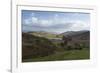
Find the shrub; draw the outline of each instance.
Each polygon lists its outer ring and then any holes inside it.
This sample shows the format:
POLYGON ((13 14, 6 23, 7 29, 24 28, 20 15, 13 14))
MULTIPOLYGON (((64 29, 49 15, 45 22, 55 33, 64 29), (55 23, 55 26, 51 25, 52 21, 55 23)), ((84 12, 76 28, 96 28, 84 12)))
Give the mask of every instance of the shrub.
POLYGON ((75 43, 75 50, 81 50, 83 47, 79 44, 75 43))

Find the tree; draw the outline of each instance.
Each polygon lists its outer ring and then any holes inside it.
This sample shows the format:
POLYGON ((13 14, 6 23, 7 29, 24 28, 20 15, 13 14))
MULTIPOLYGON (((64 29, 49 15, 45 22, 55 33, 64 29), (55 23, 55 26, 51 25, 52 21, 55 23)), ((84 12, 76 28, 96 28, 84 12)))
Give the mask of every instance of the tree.
POLYGON ((63 36, 62 41, 63 39, 63 45, 67 45, 68 43, 69 42, 73 39, 69 36, 63 36))

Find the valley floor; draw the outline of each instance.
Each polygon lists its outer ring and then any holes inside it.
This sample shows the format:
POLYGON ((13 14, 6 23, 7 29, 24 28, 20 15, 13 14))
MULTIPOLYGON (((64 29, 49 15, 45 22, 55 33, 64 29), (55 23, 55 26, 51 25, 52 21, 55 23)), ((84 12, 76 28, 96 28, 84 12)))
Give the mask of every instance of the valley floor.
POLYGON ((85 49, 81 50, 73 50, 60 52, 56 52, 56 53, 48 56, 35 58, 27 59, 23 59, 22 63, 23 62, 34 62, 47 61, 55 61, 68 60, 82 60, 89 59, 90 58, 90 54, 89 49, 85 49))

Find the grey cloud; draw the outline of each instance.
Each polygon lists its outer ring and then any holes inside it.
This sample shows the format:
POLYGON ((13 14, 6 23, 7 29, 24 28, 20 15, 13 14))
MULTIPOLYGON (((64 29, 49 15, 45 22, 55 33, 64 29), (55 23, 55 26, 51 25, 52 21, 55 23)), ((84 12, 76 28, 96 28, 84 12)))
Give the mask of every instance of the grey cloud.
POLYGON ((75 23, 67 23, 65 24, 59 24, 53 25, 49 27, 47 27, 39 26, 38 24, 32 25, 23 25, 22 28, 24 29, 21 29, 25 32, 26 30, 26 32, 31 31, 44 31, 51 32, 55 32, 59 33, 60 31, 57 30, 66 30, 71 28, 74 24, 75 23))

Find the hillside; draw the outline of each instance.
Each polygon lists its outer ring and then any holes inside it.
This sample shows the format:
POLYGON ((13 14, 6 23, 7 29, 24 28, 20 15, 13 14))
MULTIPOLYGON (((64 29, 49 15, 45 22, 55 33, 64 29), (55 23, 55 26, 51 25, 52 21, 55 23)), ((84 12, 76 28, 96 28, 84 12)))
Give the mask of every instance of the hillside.
POLYGON ((85 36, 89 36, 90 31, 86 30, 82 30, 84 31, 68 31, 60 34, 60 35, 67 36, 82 36, 86 34, 88 34, 85 36))
POLYGON ((22 56, 23 60, 25 58, 35 57, 46 56, 51 54, 54 53, 54 52, 56 48, 56 47, 52 42, 45 38, 32 35, 28 33, 22 33, 22 56))
POLYGON ((49 61, 64 60, 72 60, 85 59, 89 59, 90 57, 90 31, 70 31, 59 34, 50 33, 41 31, 42 32, 37 32, 33 31, 35 32, 25 32, 27 33, 23 32, 22 35, 22 62, 28 62, 43 61, 49 61))
POLYGON ((63 33, 63 37, 67 38, 65 39, 70 38, 74 41, 74 40, 79 41, 77 40, 84 41, 82 40, 86 41, 85 40, 89 41, 90 39, 90 31, 76 31, 78 32, 73 32, 69 33, 71 32, 67 33, 68 32, 63 33))
POLYGON ((36 36, 48 38, 49 39, 58 37, 57 36, 57 34, 56 33, 52 33, 43 31, 36 31, 38 32, 32 31, 34 32, 27 32, 29 33, 36 36))
POLYGON ((70 46, 68 47, 76 48, 76 46, 87 48, 89 48, 90 44, 90 32, 88 31, 79 31, 75 32, 71 32, 70 34, 70 32, 66 33, 68 32, 63 33, 63 37, 64 45, 67 45, 67 47, 70 46))

